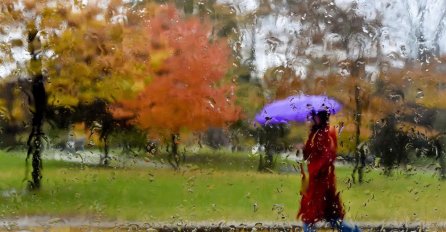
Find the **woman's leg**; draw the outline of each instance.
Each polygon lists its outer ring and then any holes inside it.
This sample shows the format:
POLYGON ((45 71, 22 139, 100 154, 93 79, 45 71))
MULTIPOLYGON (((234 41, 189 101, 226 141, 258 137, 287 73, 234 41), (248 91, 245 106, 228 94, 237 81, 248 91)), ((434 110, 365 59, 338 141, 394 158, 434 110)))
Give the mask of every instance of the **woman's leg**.
POLYGON ((341 221, 340 227, 340 231, 343 232, 359 232, 361 231, 357 225, 353 225, 349 224, 344 221, 341 221))
POLYGON ((314 224, 311 224, 303 223, 303 231, 306 232, 316 232, 316 228, 315 228, 314 224))
POLYGON ((330 223, 333 228, 337 228, 339 232, 360 232, 361 230, 355 225, 351 225, 347 223, 343 220, 330 220, 330 223))

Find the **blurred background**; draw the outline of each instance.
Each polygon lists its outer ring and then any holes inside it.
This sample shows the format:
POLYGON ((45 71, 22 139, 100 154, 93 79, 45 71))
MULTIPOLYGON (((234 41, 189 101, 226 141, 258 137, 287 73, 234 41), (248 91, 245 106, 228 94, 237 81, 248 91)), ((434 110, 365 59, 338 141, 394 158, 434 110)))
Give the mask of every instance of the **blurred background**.
POLYGON ((344 108, 331 118, 331 125, 338 129, 338 180, 349 218, 356 221, 371 222, 437 222, 445 219, 446 210, 438 205, 444 199, 446 168, 445 152, 446 106, 446 2, 442 0, 390 0, 376 1, 354 0, 132 0, 79 0, 61 1, 5 0, 0 3, 0 190, 0 217, 5 218, 28 216, 93 216, 103 220, 168 221, 172 222, 229 220, 248 221, 280 221, 293 222, 298 208, 300 172, 297 162, 302 160, 301 147, 307 137, 310 123, 287 123, 275 125, 259 125, 254 119, 264 106, 274 101, 300 95, 326 95, 340 102, 344 108))

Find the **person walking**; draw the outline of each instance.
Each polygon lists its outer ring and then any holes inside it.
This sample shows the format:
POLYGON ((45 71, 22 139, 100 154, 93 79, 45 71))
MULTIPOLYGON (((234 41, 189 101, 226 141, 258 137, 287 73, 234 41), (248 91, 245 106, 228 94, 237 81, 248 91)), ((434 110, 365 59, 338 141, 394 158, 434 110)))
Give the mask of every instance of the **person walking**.
POLYGON ((302 180, 308 180, 301 192, 302 196, 301 201, 300 208, 296 217, 299 221, 299 217, 303 222, 303 226, 304 232, 311 232, 316 231, 315 224, 320 221, 325 221, 330 223, 332 227, 336 228, 342 232, 359 232, 360 230, 357 226, 353 226, 348 224, 344 221, 345 211, 341 202, 340 196, 336 189, 335 171, 334 163, 336 158, 337 142, 336 131, 334 127, 330 127, 329 122, 330 113, 326 110, 312 111, 311 115, 313 123, 308 139, 305 144, 303 150, 303 159, 307 162, 308 172, 308 177, 302 172, 303 176, 302 180))

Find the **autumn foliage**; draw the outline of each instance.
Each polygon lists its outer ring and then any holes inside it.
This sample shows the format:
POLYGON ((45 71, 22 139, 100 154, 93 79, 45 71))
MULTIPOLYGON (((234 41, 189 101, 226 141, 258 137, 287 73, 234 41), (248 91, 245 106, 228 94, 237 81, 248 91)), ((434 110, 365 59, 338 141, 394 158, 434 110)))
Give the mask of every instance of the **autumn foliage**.
POLYGON ((147 46, 151 55, 149 59, 152 64, 149 75, 151 80, 145 83, 144 87, 136 97, 121 100, 111 109, 115 117, 119 118, 132 117, 132 122, 142 128, 146 129, 153 134, 164 135, 178 134, 183 131, 200 131, 212 127, 222 127, 228 122, 236 120, 239 116, 239 109, 235 105, 234 87, 224 82, 224 78, 229 66, 230 51, 226 42, 222 40, 210 41, 209 36, 211 29, 209 24, 193 17, 182 19, 174 7, 164 6, 158 8, 148 23, 146 31, 140 32, 148 34, 149 40, 139 46, 147 46), (160 51, 168 51, 168 56, 159 56, 160 51))
POLYGON ((107 102, 112 102, 123 94, 131 94, 137 83, 147 77, 145 66, 141 65, 149 52, 141 46, 133 46, 146 39, 144 34, 139 34, 137 26, 120 23, 115 19, 120 15, 114 14, 108 15, 107 12, 118 12, 119 4, 110 4, 106 11, 92 4, 81 11, 69 11, 65 12, 67 27, 60 35, 49 36, 49 43, 57 57, 48 60, 50 80, 46 90, 50 93, 49 102, 53 106, 74 107, 80 104, 90 104, 98 99, 107 102))

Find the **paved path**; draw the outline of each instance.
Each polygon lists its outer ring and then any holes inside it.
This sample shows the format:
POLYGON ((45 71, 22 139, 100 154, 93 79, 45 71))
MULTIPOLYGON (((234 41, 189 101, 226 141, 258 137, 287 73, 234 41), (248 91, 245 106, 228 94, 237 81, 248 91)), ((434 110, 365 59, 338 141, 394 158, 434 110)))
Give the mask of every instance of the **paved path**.
MULTIPOLYGON (((44 152, 43 158, 49 160, 57 160, 76 163, 82 163, 88 165, 96 165, 100 164, 101 159, 102 155, 99 151, 92 150, 76 151, 78 152, 61 151, 57 149, 49 149, 44 152)), ((120 167, 140 167, 163 168, 171 168, 171 165, 161 163, 156 161, 147 161, 143 159, 138 157, 134 158, 127 156, 123 155, 109 154, 111 160, 111 164, 120 167)))
MULTIPOLYGON (((223 222, 153 222, 149 223, 139 222, 109 221, 105 221, 98 218, 54 218, 47 216, 35 216, 31 217, 22 217, 6 219, 0 219, 0 231, 71 231, 198 231, 292 231, 301 231, 301 224, 294 222, 237 222, 233 221, 223 222)), ((415 232, 422 231, 446 231, 446 223, 392 223, 357 223, 363 231, 411 231, 415 232)), ((330 227, 321 224, 318 231, 331 231, 330 227)))

